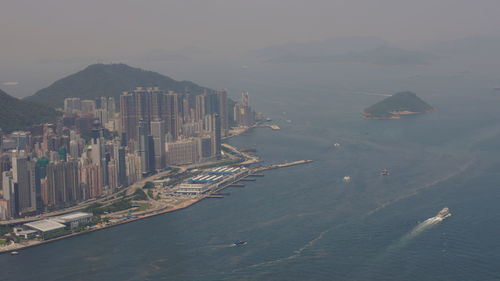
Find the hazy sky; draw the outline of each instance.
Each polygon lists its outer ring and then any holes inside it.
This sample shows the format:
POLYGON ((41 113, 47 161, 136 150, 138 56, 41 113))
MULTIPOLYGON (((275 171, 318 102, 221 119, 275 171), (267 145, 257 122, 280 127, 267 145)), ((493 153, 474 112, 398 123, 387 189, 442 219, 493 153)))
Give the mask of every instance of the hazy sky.
POLYGON ((204 49, 225 51, 235 49, 249 49, 287 42, 318 40, 330 37, 357 36, 376 36, 395 42, 424 41, 455 38, 497 31, 500 21, 500 0, 422 0, 416 1, 394 0, 337 1, 331 0, 304 1, 292 0, 200 0, 196 1, 184 0, 141 1, 115 0, 82 0, 78 1, 64 0, 2 0, 0 12, 0 30, 2 46, 0 56, 1 61, 31 60, 64 57, 131 55, 156 49, 174 50, 186 46, 197 46, 204 49))
POLYGON ((374 36, 405 46, 433 41, 496 33, 500 24, 500 1, 496 0, 363 0, 310 0, 306 1, 291 0, 120 0, 0 0, 0 75, 5 76, 9 69, 31 66, 38 68, 41 64, 49 62, 79 62, 98 59, 105 61, 133 57, 145 57, 164 51, 182 55, 182 49, 188 47, 201 53, 222 54, 229 53, 233 54, 247 50, 290 42, 304 42, 339 37, 374 36))

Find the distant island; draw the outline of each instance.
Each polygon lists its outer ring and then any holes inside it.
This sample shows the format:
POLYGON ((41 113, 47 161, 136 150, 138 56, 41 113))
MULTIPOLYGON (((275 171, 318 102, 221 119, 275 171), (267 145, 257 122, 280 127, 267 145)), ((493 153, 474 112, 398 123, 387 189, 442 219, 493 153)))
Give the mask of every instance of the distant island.
POLYGON ((363 115, 366 119, 400 119, 402 115, 407 115, 420 114, 434 111, 433 107, 428 104, 418 97, 415 93, 407 91, 408 92, 403 92, 397 93, 369 107, 364 110, 363 115))

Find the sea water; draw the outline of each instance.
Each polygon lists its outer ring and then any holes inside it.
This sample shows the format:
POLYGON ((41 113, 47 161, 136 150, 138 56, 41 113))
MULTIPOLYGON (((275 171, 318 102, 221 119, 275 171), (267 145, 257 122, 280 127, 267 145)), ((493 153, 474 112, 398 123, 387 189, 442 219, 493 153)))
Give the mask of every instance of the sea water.
POLYGON ((431 76, 409 81, 404 75, 420 70, 391 71, 383 77, 374 78, 367 74, 361 79, 340 79, 337 75, 350 75, 349 69, 326 74, 316 65, 319 76, 301 77, 311 65, 272 76, 265 74, 285 72, 285 67, 265 66, 259 71, 246 73, 237 86, 251 90, 253 107, 269 115, 282 129, 257 128, 227 142, 238 147, 254 147, 264 164, 312 158, 314 163, 269 171, 255 182, 245 182, 246 188, 227 188, 231 195, 221 200, 204 200, 187 209, 20 251, 19 256, 0 255, 0 280, 322 280, 500 280, 500 243, 498 237, 500 230, 500 115, 497 109, 500 99, 476 80, 431 76), (437 109, 434 113, 397 120, 363 120, 360 111, 384 97, 379 95, 398 89, 413 90, 437 109), (427 221, 444 207, 449 207, 453 215, 440 222, 427 221), (244 246, 232 246, 235 240, 248 241, 244 246), (390 169, 390 176, 380 176, 381 169, 390 169), (349 183, 342 180, 345 176, 351 176, 349 183))

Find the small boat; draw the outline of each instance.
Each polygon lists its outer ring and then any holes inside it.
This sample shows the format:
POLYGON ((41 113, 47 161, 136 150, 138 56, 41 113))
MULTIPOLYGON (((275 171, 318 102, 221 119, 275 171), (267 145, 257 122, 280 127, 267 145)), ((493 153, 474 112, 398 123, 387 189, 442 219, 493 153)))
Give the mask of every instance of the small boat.
POLYGON ((384 168, 381 172, 381 175, 384 176, 388 176, 389 174, 389 170, 385 169, 384 168))
POLYGON ((351 181, 351 177, 349 176, 344 176, 343 178, 343 182, 348 183, 351 181))
POLYGON ((246 244, 248 242, 244 241, 242 241, 238 240, 234 242, 233 245, 234 246, 241 246, 246 244))
POLYGON ((16 251, 13 251, 9 254, 13 255, 17 255, 20 253, 16 251))
POLYGON ((435 217, 442 220, 452 215, 451 214, 451 213, 447 207, 444 208, 440 211, 438 213, 435 217))
POLYGON ((335 147, 339 147, 341 145, 338 143, 334 143, 333 147, 334 146, 335 147))

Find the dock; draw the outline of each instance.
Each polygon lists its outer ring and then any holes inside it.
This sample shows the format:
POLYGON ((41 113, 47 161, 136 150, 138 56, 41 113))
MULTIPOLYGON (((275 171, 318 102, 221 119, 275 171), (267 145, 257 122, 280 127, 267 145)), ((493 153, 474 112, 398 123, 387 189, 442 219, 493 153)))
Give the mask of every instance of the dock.
POLYGON ((225 197, 221 195, 217 195, 213 194, 206 197, 206 198, 221 199, 222 199, 225 197))
POLYGON ((241 178, 240 181, 256 181, 256 179, 255 178, 247 177, 245 178, 241 178))
POLYGON ((219 193, 214 193, 211 195, 222 196, 228 196, 231 194, 228 192, 217 192, 219 193))
POLYGON ((284 163, 276 164, 261 166, 253 168, 253 173, 258 172, 275 169, 283 168, 292 166, 305 164, 313 162, 313 160, 297 160, 299 161, 286 162, 284 163))
POLYGON ((229 185, 227 186, 229 187, 245 187, 245 185, 240 183, 233 183, 229 185))

